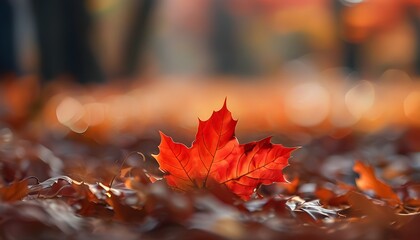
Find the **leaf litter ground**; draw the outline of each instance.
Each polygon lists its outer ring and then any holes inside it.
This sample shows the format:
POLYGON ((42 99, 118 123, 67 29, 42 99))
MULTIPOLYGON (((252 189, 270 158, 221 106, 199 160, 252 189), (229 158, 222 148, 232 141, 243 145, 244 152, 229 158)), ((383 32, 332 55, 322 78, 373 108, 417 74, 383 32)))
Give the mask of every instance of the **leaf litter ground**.
POLYGON ((158 139, 138 139, 128 144, 113 145, 99 144, 74 134, 64 138, 56 138, 53 134, 37 138, 25 131, 14 131, 2 126, 0 140, 0 199, 0 239, 140 239, 336 239, 412 239, 420 233, 420 159, 418 141, 419 129, 401 130, 389 129, 376 135, 366 136, 353 134, 339 140, 328 137, 321 137, 293 153, 293 157, 283 172, 289 183, 283 182, 260 186, 246 199, 217 178, 207 181, 204 188, 196 188, 178 191, 168 181, 171 172, 161 166, 163 173, 150 153, 158 153, 158 139))

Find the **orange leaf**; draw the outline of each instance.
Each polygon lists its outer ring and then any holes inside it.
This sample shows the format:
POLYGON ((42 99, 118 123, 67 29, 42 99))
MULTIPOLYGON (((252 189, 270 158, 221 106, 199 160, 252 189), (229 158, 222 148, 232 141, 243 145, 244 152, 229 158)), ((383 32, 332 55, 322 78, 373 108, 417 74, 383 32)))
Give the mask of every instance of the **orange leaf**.
POLYGON ((300 181, 299 177, 295 177, 291 182, 284 182, 278 183, 278 186, 283 189, 289 194, 295 194, 299 186, 300 181))
POLYGON ((262 184, 270 184, 274 182, 285 182, 282 172, 283 168, 288 165, 288 160, 292 151, 297 148, 287 148, 280 145, 271 143, 269 137, 262 140, 241 145, 235 136, 235 128, 237 121, 232 119, 231 112, 226 108, 226 100, 223 106, 219 111, 213 113, 209 120, 205 121, 200 120, 196 139, 190 148, 180 143, 176 143, 169 137, 161 132, 161 142, 159 146, 160 153, 154 156, 160 165, 160 169, 167 173, 164 177, 169 186, 184 191, 191 190, 197 188, 207 188, 208 179, 211 179, 225 185, 234 193, 245 199, 249 199, 251 195, 258 186, 262 184))
POLYGON ((0 190, 0 199, 5 202, 12 202, 20 200, 26 196, 27 196, 28 192, 28 184, 27 180, 23 180, 19 182, 14 182, 9 186, 1 187, 0 190))
POLYGON ((354 166, 353 170, 359 174, 359 178, 355 180, 358 188, 365 191, 370 190, 374 191, 377 196, 383 199, 387 200, 391 203, 396 204, 400 204, 401 202, 399 198, 396 193, 392 189, 392 188, 383 182, 376 178, 374 170, 371 166, 368 166, 363 163, 357 160, 354 166))

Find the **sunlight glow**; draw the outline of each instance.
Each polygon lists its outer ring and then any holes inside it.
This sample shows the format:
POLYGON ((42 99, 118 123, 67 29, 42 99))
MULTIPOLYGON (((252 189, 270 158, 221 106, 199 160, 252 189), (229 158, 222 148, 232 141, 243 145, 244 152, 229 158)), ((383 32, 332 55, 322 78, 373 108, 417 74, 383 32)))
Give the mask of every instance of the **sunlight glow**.
POLYGON ((309 126, 314 126, 319 124, 326 119, 329 113, 330 109, 330 100, 328 91, 323 87, 319 84, 314 82, 310 82, 294 86, 290 91, 286 93, 285 100, 285 113, 288 118, 294 123, 300 126, 308 127, 309 126))

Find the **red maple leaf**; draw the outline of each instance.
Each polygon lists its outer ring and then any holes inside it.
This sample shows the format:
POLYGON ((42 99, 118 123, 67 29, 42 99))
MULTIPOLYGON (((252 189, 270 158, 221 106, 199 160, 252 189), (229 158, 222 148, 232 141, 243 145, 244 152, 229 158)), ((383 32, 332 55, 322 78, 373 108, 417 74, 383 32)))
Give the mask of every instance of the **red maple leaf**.
POLYGON ((270 137, 259 141, 245 144, 239 144, 234 132, 237 121, 232 119, 231 112, 226 108, 226 100, 223 106, 219 111, 213 113, 211 117, 206 121, 199 120, 199 125, 195 140, 190 148, 180 143, 176 143, 169 137, 160 132, 161 142, 159 146, 160 153, 154 156, 158 162, 162 171, 166 172, 165 178, 168 185, 179 190, 186 191, 198 188, 207 188, 210 180, 223 184, 233 192, 245 200, 249 199, 252 194, 259 185, 264 184, 270 184, 274 182, 286 182, 281 170, 287 166, 292 151, 296 149, 285 147, 279 144, 271 144, 270 137))

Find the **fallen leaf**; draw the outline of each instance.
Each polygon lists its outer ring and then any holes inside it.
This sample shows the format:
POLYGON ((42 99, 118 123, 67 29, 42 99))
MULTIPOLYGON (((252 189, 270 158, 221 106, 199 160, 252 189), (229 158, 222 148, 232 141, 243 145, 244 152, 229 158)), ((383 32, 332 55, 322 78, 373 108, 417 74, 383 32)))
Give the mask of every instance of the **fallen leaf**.
POLYGON ((109 192, 111 197, 107 198, 107 203, 113 208, 114 212, 114 218, 120 221, 127 222, 138 222, 143 221, 146 216, 145 211, 131 207, 122 203, 120 198, 111 192, 109 192))
POLYGON ((299 177, 295 177, 291 182, 282 182, 277 184, 279 188, 283 189, 289 194, 294 194, 297 190, 299 186, 300 181, 299 177))
POLYGON ((2 217, 2 221, 0 225, 0 233, 1 239, 58 239, 56 238, 80 239, 82 234, 78 235, 81 233, 86 222, 85 220, 75 215, 73 209, 60 200, 54 199, 36 199, 38 200, 20 201, 12 203, 0 203, 0 214, 2 217))
POLYGON ((226 108, 226 101, 219 111, 213 112, 212 116, 206 121, 200 121, 196 138, 191 147, 189 148, 182 144, 176 143, 169 137, 161 132, 161 142, 159 146, 160 151, 158 155, 153 155, 159 164, 161 169, 166 173, 165 178, 169 186, 184 191, 200 188, 207 188, 209 179, 212 179, 219 183, 226 185, 231 191, 245 200, 249 199, 257 187, 262 184, 266 185, 275 182, 286 182, 281 170, 287 166, 291 153, 295 148, 288 148, 278 144, 271 144, 270 137, 259 141, 245 144, 239 144, 234 132, 237 121, 232 119, 231 112, 226 108))
POLYGON ((401 204, 401 201, 397 195, 392 189, 392 188, 383 182, 378 179, 377 178, 372 167, 365 164, 357 160, 353 168, 354 171, 359 174, 359 178, 356 180, 356 184, 359 189, 365 191, 371 190, 375 192, 375 195, 385 200, 387 200, 390 204, 395 205, 401 204))
POLYGON ((13 182, 11 185, 3 187, 0 188, 0 199, 5 202, 14 202, 20 200, 26 196, 28 195, 28 182, 27 180, 23 180, 18 182, 13 182))
POLYGON ((338 210, 332 209, 328 209, 323 207, 318 200, 306 201, 298 196, 293 196, 286 202, 286 206, 293 212, 296 212, 305 213, 315 221, 317 221, 324 218, 334 218, 338 216, 338 210))
POLYGON ((373 199, 371 199, 364 195, 353 191, 351 191, 346 194, 350 205, 351 206, 347 214, 347 217, 352 217, 356 216, 360 219, 364 219, 370 222, 375 225, 379 225, 385 227, 393 227, 398 228, 404 225, 410 221, 414 215, 403 215, 397 214, 394 208, 390 205, 380 201, 373 199))
POLYGON ((319 201, 323 204, 331 206, 339 206, 348 205, 348 200, 346 194, 342 193, 338 194, 332 190, 325 187, 320 187, 316 189, 315 194, 318 199, 319 197, 319 201))

